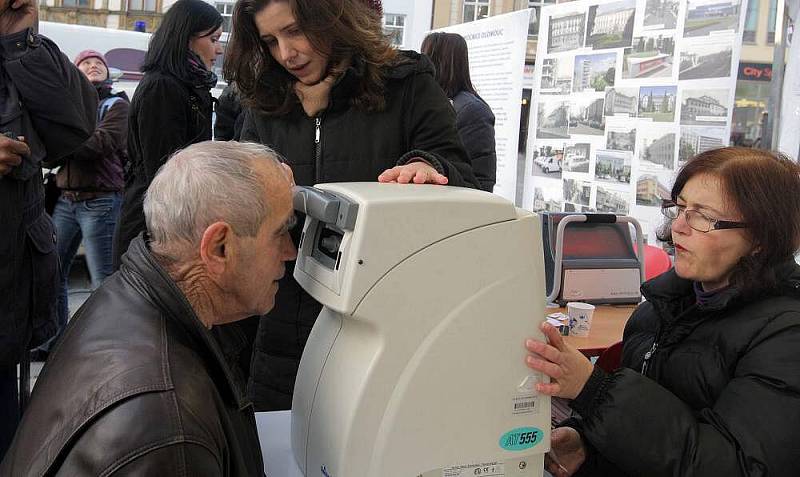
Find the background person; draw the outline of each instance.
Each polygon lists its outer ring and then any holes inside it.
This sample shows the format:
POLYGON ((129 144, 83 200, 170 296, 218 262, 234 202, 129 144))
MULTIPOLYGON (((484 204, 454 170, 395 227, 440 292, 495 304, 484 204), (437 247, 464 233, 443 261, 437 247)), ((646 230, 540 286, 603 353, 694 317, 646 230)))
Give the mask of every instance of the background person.
MULTIPOLYGON (((233 13, 233 29, 225 60, 225 79, 235 83, 246 110, 241 139, 269 145, 287 159, 298 185, 311 185, 324 182, 361 181, 408 182, 478 186, 457 135, 452 107, 434 80, 431 62, 417 53, 395 51, 382 32, 381 18, 374 4, 358 0, 240 0, 233 13)), ((258 410, 288 409, 291 405, 293 388, 301 353, 321 306, 300 288, 289 270, 280 287, 274 312, 261 319, 251 369, 251 395, 258 410)))
MULTIPOLYGON (((73 150, 89 137, 95 126, 97 98, 90 83, 51 41, 35 33, 38 3, 30 0, 0 0, 0 222, 2 229, 0 236, 0 372, 0 459, 10 443, 16 429, 22 403, 18 390, 17 364, 26 373, 28 366, 28 350, 51 338, 56 328, 56 307, 58 288, 58 259, 55 251, 53 224, 44 209, 41 162, 45 157, 56 158, 73 150)), ((27 377, 20 385, 24 399, 28 388, 27 377)))
POLYGON ((637 308, 625 328, 621 369, 608 375, 566 343, 550 325, 541 326, 550 344, 528 339, 528 366, 551 377, 551 383, 537 385, 541 393, 572 399, 571 407, 580 415, 554 430, 548 469, 556 475, 739 476, 792 476, 800 466, 800 372, 800 268, 792 258, 800 243, 800 165, 769 151, 730 147, 704 152, 691 160, 680 170, 663 211, 672 222, 661 238, 675 244, 675 268, 643 284, 642 291, 647 300, 637 308))
POLYGON ((112 256, 113 235, 122 200, 121 192, 124 186, 123 167, 127 160, 127 139, 129 103, 126 93, 113 91, 107 63, 103 55, 95 50, 85 50, 76 56, 74 63, 94 86, 98 95, 97 127, 90 138, 77 149, 61 160, 47 163, 48 168, 60 165, 56 178, 56 183, 61 193, 53 211, 53 216, 57 237, 56 243, 61 270, 61 289, 58 300, 58 331, 56 336, 32 354, 32 360, 45 361, 52 346, 63 330, 69 317, 68 296, 68 284, 71 264, 80 244, 84 244, 87 267, 90 273, 92 289, 96 289, 104 279, 113 273, 112 256))
POLYGON ((213 99, 210 92, 218 80, 212 69, 217 57, 222 51, 220 43, 222 17, 214 6, 200 0, 178 0, 167 11, 161 24, 151 38, 142 69, 146 73, 135 91, 129 118, 128 153, 130 163, 126 176, 126 185, 122 209, 114 240, 114 266, 118 269, 120 256, 125 252, 131 240, 145 229, 142 205, 144 193, 158 170, 172 153, 191 144, 211 139, 213 99))
POLYGON ((72 319, 63 337, 37 381, 31 404, 7 457, 0 466, 0 475, 7 477, 53 475, 76 476, 122 475, 195 476, 261 476, 264 470, 253 410, 245 395, 245 385, 212 334, 213 328, 271 310, 285 262, 297 256, 287 230, 295 223, 289 176, 270 150, 260 145, 209 141, 191 146, 175 154, 155 176, 145 198, 144 208, 149 236, 141 235, 132 242, 119 272, 106 280, 72 319))
POLYGON ((475 175, 480 183, 481 189, 491 192, 496 181, 495 118, 489 106, 477 93, 471 82, 469 70, 468 47, 463 37, 454 33, 435 32, 426 36, 421 46, 421 52, 430 58, 435 68, 435 78, 453 104, 456 114, 456 124, 459 136, 469 156, 475 175))

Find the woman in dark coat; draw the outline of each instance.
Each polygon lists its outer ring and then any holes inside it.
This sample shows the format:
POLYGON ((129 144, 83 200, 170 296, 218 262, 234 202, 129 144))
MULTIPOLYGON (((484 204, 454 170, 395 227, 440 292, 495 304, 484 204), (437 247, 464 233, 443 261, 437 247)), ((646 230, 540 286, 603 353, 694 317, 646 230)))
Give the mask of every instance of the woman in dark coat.
POLYGON ((126 185, 121 214, 115 235, 114 252, 115 269, 119 267, 120 260, 132 239, 145 229, 142 201, 146 190, 158 170, 174 152, 191 144, 211 139, 213 100, 209 90, 217 84, 217 76, 211 71, 215 61, 222 50, 219 40, 221 34, 222 17, 213 6, 201 0, 178 0, 169 10, 151 39, 143 67, 145 74, 133 97, 129 121, 128 146, 129 164, 126 173, 126 185))
MULTIPOLYGON (((381 17, 375 5, 359 0, 239 0, 234 11, 232 35, 225 61, 225 77, 237 86, 246 113, 240 139, 267 144, 285 157, 299 186, 324 182, 367 181, 432 183, 474 187, 478 185, 456 133, 453 109, 434 79, 431 63, 419 54, 394 50, 382 33, 381 17)), ((291 265, 280 285, 274 310, 260 322, 251 369, 250 393, 258 410, 289 409, 299 358, 321 306, 300 288, 292 276, 291 265)))
POLYGON ((725 148, 702 153, 688 162, 677 176, 670 199, 662 208, 671 225, 661 235, 676 247, 675 268, 645 283, 641 289, 647 301, 637 308, 625 328, 622 367, 608 375, 563 341, 552 326, 541 326, 550 344, 528 339, 528 366, 551 377, 550 382, 537 385, 540 393, 567 398, 577 414, 553 431, 548 467, 557 477, 572 475, 725 476, 795 476, 800 466, 800 270, 792 258, 800 243, 800 165, 768 151, 740 148, 725 148))
POLYGON ((471 83, 467 44, 463 37, 454 33, 435 32, 426 36, 421 46, 421 52, 429 57, 434 64, 436 80, 450 99, 456 112, 456 123, 459 136, 469 156, 473 169, 482 189, 491 192, 496 181, 495 120, 494 114, 488 104, 480 97, 471 83))

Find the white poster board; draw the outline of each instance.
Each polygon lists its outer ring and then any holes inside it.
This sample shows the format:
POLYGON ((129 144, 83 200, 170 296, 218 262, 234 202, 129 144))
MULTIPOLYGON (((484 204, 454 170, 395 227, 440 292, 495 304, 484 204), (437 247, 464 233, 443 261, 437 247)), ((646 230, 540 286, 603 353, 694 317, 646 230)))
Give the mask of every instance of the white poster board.
POLYGON ((654 230, 663 223, 659 208, 662 198, 668 198, 675 173, 691 155, 728 144, 747 0, 581 0, 542 8, 526 158, 523 206, 534 211, 601 212, 631 215, 639 220, 650 243, 655 243, 654 230))
POLYGON ((490 17, 481 20, 446 27, 435 31, 441 31, 460 34, 468 44, 471 80, 478 93, 490 106, 495 116, 495 135, 497 162, 495 192, 513 202, 516 194, 519 129, 521 109, 522 87, 530 10, 521 10, 506 14, 490 17))
MULTIPOLYGON (((800 136, 797 132, 800 128, 800 65, 797 60, 800 56, 800 40, 797 35, 798 30, 796 25, 792 43, 787 45, 789 62, 787 62, 783 80, 782 103, 780 110, 779 132, 777 149, 797 161, 800 160, 800 136)), ((786 0, 786 6, 789 16, 797 26, 800 7, 798 0, 786 0)))

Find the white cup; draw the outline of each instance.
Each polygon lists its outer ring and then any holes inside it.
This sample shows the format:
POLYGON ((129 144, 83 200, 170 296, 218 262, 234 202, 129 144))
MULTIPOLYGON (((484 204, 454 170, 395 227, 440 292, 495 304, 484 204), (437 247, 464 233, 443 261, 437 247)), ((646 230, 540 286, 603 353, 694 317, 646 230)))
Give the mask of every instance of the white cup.
POLYGON ((580 337, 585 337, 589 335, 591 326, 593 313, 595 309, 594 305, 581 302, 567 302, 567 313, 569 317, 570 331, 570 335, 580 337))

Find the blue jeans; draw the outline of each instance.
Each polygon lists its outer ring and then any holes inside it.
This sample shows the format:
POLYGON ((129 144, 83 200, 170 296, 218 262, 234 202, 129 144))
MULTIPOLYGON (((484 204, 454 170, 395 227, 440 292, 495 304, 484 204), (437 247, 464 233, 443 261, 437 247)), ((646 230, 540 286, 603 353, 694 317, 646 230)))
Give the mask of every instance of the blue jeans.
POLYGON ((58 301, 58 323, 59 327, 57 335, 39 348, 48 352, 63 331, 69 317, 68 296, 68 282, 72 260, 83 240, 87 265, 91 278, 92 289, 96 289, 113 271, 112 262, 112 249, 114 229, 120 213, 122 198, 121 193, 113 193, 98 198, 73 202, 63 197, 59 198, 53 213, 53 221, 56 229, 58 254, 61 265, 61 288, 58 301))

